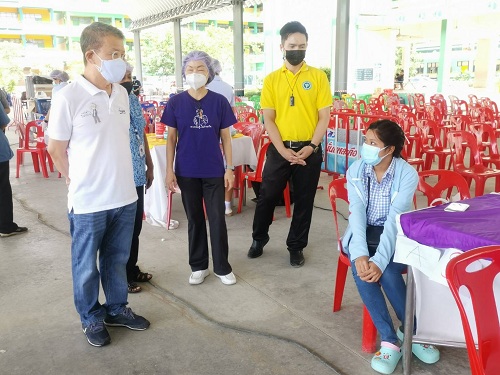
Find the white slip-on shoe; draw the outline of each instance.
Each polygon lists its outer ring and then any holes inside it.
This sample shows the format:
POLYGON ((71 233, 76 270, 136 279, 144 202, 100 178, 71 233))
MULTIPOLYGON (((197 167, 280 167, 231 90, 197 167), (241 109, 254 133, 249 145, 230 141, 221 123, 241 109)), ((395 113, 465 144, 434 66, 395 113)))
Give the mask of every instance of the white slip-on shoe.
POLYGON ((231 216, 233 215, 233 211, 231 207, 226 207, 225 211, 225 215, 227 216, 231 216))
POLYGON ((219 275, 215 274, 221 281, 223 284, 228 285, 232 285, 236 283, 236 278, 235 276, 232 272, 226 275, 219 275))
POLYGON ((189 278, 189 284, 194 285, 200 284, 203 283, 204 279, 209 275, 209 271, 210 270, 207 269, 203 270, 192 272, 189 278))

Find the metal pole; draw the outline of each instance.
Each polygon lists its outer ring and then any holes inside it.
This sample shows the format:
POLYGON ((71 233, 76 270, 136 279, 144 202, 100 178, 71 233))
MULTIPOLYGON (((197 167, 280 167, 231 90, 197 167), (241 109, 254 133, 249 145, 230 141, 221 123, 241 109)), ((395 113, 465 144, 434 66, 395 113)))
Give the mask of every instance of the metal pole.
POLYGON ((350 0, 344 0, 340 1, 337 1, 336 36, 335 70, 334 77, 334 95, 341 97, 341 95, 347 92, 348 66, 348 53, 349 31, 350 9, 350 0))
POLYGON ((412 345, 412 341, 414 325, 415 296, 415 290, 413 272, 411 266, 407 266, 407 285, 405 309, 404 334, 404 340, 402 348, 403 352, 403 375, 410 375, 411 373, 412 345))
POLYGON ((244 96, 244 62, 243 39, 243 0, 232 0, 233 8, 233 30, 234 62, 234 90, 236 96, 244 96))
POLYGON ((135 68, 135 75, 139 81, 143 82, 142 65, 141 51, 140 36, 140 30, 135 30, 133 31, 134 39, 134 52, 136 65, 135 68))
POLYGON ((176 87, 178 93, 183 91, 182 65, 182 56, 181 33, 181 18, 177 18, 173 20, 174 38, 174 45, 175 67, 176 87))

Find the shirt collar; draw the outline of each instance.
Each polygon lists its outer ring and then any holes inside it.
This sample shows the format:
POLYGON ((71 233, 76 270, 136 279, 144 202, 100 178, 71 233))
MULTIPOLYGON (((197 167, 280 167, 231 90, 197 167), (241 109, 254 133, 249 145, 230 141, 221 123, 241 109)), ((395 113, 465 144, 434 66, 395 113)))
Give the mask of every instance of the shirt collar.
MULTIPOLYGON (((393 157, 391 163, 386 171, 383 176, 381 181, 382 181, 387 177, 391 179, 392 179, 394 175, 395 165, 395 159, 397 159, 393 157)), ((374 166, 367 164, 366 163, 364 171, 366 177, 375 178, 374 166)))
MULTIPOLYGON (((106 91, 98 88, 84 77, 83 75, 78 75, 76 81, 92 96, 101 93, 99 92, 103 92, 107 95, 106 91)), ((115 84, 112 84, 112 92, 116 91, 115 90, 115 84)))
MULTIPOLYGON (((304 63, 296 74, 300 72, 309 70, 309 68, 306 62, 304 60, 304 63)), ((290 71, 287 68, 285 63, 283 63, 281 70, 284 72, 290 71)))

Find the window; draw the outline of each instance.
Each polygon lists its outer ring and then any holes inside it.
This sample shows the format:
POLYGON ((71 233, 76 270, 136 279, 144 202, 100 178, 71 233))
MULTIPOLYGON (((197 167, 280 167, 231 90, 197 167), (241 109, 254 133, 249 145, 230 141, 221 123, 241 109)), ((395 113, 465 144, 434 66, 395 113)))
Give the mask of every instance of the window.
POLYGON ((469 65, 469 61, 457 61, 457 66, 460 67, 467 67, 468 69, 469 65))
POLYGON ((438 70, 439 64, 435 62, 431 63, 427 63, 427 73, 432 74, 437 74, 438 72, 438 70))
POLYGON ((416 73, 419 74, 423 74, 424 72, 424 70, 423 65, 421 65, 416 68, 416 73))
POLYGON ((24 14, 24 21, 27 22, 41 22, 42 20, 42 15, 40 14, 24 14))

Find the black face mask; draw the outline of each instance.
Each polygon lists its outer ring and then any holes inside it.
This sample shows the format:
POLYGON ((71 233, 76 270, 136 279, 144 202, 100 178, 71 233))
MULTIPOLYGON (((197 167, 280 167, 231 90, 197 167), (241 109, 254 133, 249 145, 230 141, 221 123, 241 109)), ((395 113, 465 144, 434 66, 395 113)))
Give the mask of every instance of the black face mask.
POLYGON ((296 66, 302 63, 305 57, 306 51, 307 50, 286 50, 285 53, 285 57, 286 59, 291 65, 296 66))
POLYGON ((130 81, 126 81, 128 82, 122 82, 121 85, 127 90, 128 94, 130 94, 133 88, 133 83, 130 81))

